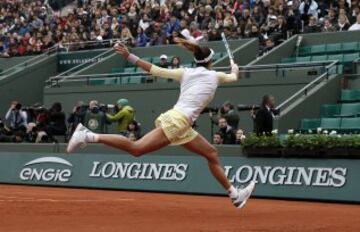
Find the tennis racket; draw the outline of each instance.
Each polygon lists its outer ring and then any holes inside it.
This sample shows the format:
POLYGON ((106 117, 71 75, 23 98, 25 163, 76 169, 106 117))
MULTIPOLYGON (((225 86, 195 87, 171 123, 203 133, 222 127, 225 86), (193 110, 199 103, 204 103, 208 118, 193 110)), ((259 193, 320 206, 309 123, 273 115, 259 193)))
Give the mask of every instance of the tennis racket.
POLYGON ((224 44, 226 50, 228 54, 231 66, 235 65, 234 64, 234 58, 233 54, 230 49, 228 42, 224 33, 224 32, 221 33, 222 41, 224 44))

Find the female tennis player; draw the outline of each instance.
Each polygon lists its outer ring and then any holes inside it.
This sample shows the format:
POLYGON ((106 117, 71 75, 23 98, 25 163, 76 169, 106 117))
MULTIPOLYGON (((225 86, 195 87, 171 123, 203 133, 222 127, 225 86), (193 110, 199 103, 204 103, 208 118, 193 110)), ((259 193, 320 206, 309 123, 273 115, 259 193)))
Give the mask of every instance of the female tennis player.
POLYGON ((92 132, 82 125, 78 125, 67 147, 67 152, 71 153, 79 146, 83 147, 88 143, 100 143, 126 151, 136 157, 162 148, 170 144, 183 146, 190 151, 207 158, 209 168, 212 174, 228 193, 235 207, 242 208, 250 196, 255 186, 253 181, 245 189, 239 189, 232 186, 225 174, 218 157, 217 149, 212 145, 201 135, 192 128, 192 125, 199 116, 202 111, 209 103, 213 98, 219 84, 237 81, 239 74, 239 69, 236 64, 232 65, 231 74, 226 74, 222 72, 217 72, 212 70, 212 58, 215 52, 209 48, 194 44, 183 39, 177 39, 176 42, 189 50, 194 54, 194 58, 197 68, 164 69, 149 63, 130 53, 126 46, 121 43, 117 43, 114 47, 117 53, 121 55, 126 59, 154 76, 176 80, 180 82, 180 95, 176 104, 172 109, 160 115, 155 122, 156 128, 145 135, 138 141, 131 141, 127 138, 121 135, 103 134, 97 134, 92 132))

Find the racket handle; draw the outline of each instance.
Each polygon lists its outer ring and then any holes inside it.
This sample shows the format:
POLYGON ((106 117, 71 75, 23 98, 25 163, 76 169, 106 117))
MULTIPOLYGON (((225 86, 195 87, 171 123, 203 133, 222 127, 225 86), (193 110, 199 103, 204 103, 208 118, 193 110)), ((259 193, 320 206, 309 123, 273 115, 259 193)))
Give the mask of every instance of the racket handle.
POLYGON ((235 64, 233 59, 230 59, 230 63, 232 67, 234 64, 235 64))

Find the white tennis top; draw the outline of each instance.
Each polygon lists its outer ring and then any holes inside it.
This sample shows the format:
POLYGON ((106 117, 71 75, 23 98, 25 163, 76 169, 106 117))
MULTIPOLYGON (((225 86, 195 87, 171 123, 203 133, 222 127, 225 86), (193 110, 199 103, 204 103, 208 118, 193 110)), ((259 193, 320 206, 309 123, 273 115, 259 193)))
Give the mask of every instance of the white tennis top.
POLYGON ((187 116, 192 123, 196 121, 200 114, 206 106, 210 103, 214 96, 217 88, 219 84, 227 83, 237 81, 237 75, 233 74, 227 74, 223 72, 218 72, 201 67, 191 68, 167 69, 161 68, 157 66, 153 65, 150 71, 151 74, 155 76, 169 79, 173 79, 179 81, 181 85, 180 88, 180 95, 177 102, 173 108, 187 116))

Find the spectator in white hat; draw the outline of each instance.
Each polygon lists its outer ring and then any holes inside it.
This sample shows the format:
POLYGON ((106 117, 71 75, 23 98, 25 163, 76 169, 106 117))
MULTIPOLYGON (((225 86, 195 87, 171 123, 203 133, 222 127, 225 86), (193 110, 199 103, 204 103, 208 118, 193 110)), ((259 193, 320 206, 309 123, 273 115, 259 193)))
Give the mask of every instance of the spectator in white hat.
POLYGON ((168 63, 168 59, 167 55, 163 54, 160 56, 160 62, 159 66, 163 68, 168 68, 169 64, 168 63))

